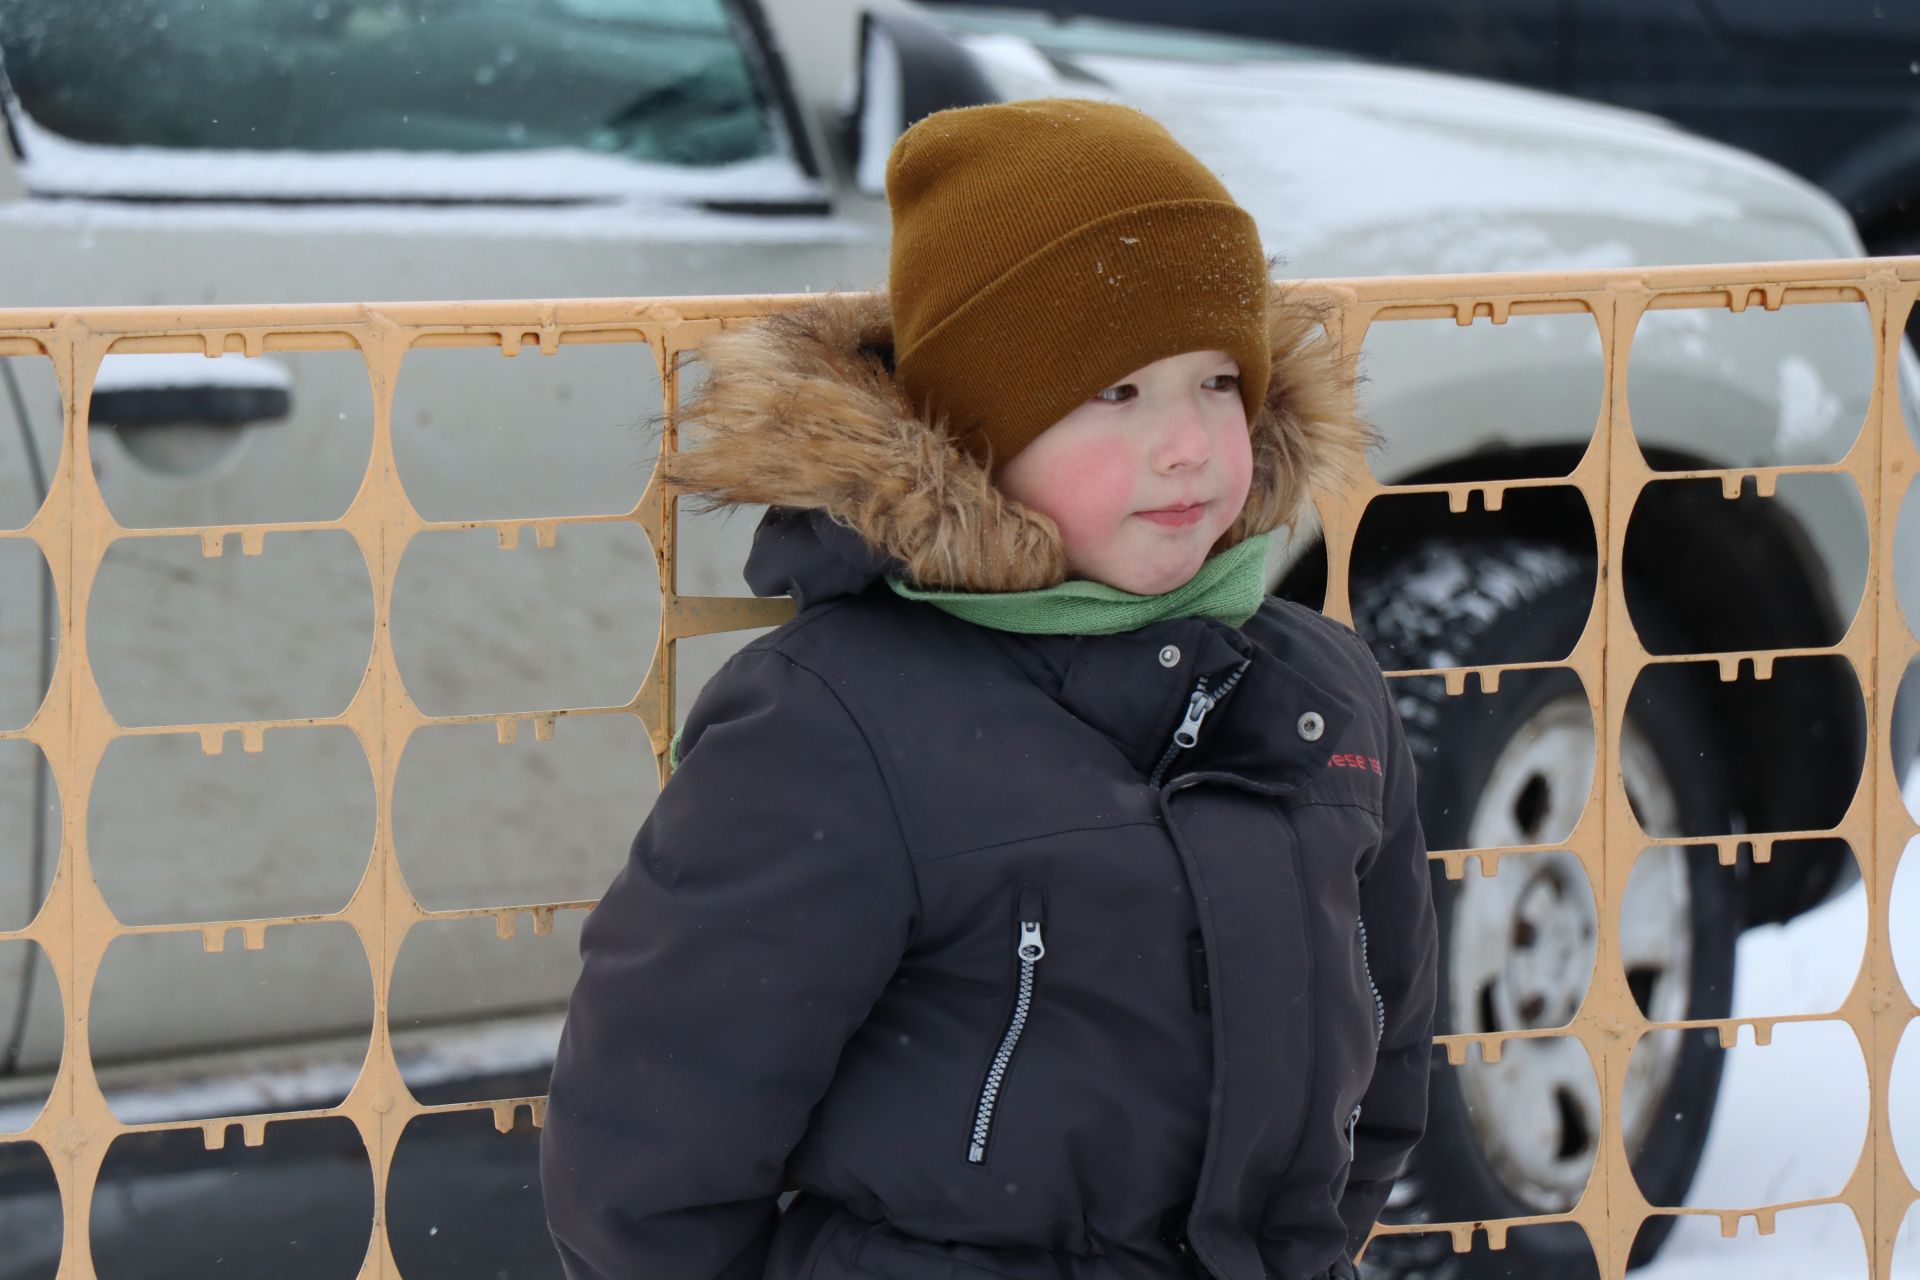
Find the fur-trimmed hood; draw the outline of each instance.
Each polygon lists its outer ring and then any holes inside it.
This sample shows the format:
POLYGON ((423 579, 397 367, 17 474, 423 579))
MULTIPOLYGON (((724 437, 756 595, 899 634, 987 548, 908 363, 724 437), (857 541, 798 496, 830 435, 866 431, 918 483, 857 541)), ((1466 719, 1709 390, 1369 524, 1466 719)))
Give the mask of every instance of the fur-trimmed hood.
MULTIPOLYGON (((677 414, 687 447, 662 459, 663 480, 677 494, 702 497, 707 508, 753 503, 823 515, 806 521, 818 530, 829 521, 856 534, 880 562, 893 561, 920 587, 985 592, 1021 591, 1057 585, 1068 576, 1064 546, 1052 520, 1000 492, 984 465, 954 445, 942 427, 918 415, 892 377, 892 320, 885 290, 830 294, 707 340, 701 351, 709 381, 677 414)), ((1291 522, 1310 491, 1344 483, 1364 473, 1364 454, 1381 436, 1353 414, 1354 373, 1321 327, 1323 312, 1277 282, 1269 293, 1270 378, 1264 404, 1251 423, 1253 474, 1246 505, 1213 551, 1291 522)))

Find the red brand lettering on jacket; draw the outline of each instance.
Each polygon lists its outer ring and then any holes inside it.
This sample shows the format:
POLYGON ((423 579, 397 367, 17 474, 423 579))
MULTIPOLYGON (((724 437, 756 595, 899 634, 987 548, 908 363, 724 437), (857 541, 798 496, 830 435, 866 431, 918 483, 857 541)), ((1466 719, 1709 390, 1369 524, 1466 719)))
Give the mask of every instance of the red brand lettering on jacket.
POLYGON ((1378 759, 1367 755, 1354 753, 1333 753, 1328 760, 1328 767, 1370 768, 1375 773, 1383 776, 1383 770, 1378 759))

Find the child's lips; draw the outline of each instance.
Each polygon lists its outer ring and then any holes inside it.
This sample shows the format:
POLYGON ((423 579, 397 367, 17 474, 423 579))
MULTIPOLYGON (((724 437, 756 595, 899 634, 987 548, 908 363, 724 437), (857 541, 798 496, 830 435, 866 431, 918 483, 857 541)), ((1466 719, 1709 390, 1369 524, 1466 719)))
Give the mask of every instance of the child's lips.
POLYGON ((1207 505, 1204 501, 1178 506, 1139 511, 1135 513, 1143 518, 1166 527, 1184 527, 1198 522, 1204 514, 1207 505))

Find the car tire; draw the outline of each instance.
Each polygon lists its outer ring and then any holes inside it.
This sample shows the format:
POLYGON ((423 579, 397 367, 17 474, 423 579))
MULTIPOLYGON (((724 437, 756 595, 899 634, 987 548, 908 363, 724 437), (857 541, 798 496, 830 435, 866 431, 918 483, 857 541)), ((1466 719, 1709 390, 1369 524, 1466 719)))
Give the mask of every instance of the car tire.
MULTIPOLYGON (((1601 1136, 1595 1067, 1571 1037, 1506 1042, 1499 1066, 1471 1058, 1456 1069, 1435 1049, 1428 1128, 1389 1200, 1383 1223, 1447 1222, 1567 1212, 1585 1191, 1573 1138, 1585 1144, 1588 1174, 1601 1136), (1557 1102, 1557 1142, 1547 1143, 1513 1116, 1542 1114, 1519 1104, 1548 1088, 1557 1102), (1521 1158, 1551 1144, 1554 1160, 1521 1158)), ((1540 540, 1488 538, 1432 541, 1351 587, 1355 624, 1385 670, 1554 659, 1570 652, 1590 614, 1594 561, 1540 540)), ((1497 830, 1508 796, 1559 797, 1563 813, 1580 813, 1592 771, 1592 719, 1578 675, 1562 668, 1502 674, 1499 698, 1447 697, 1438 675, 1390 682, 1419 772, 1419 806, 1429 849, 1561 841, 1573 822, 1529 836, 1475 838, 1474 831, 1497 830), (1584 762, 1563 748, 1584 733, 1584 762)), ((1599 925, 1585 876, 1571 853, 1528 856, 1527 890, 1495 899, 1491 886, 1521 869, 1511 863, 1490 881, 1471 865, 1459 882, 1430 865, 1441 938, 1437 1032, 1504 1030, 1499 1008, 1522 1010, 1517 1026, 1557 1027, 1574 1017, 1592 974, 1592 940, 1568 949, 1556 985, 1530 957, 1547 951, 1541 936, 1574 937, 1599 925), (1577 892, 1540 891, 1541 928, 1521 912, 1550 870, 1563 887, 1585 892, 1584 923, 1577 892), (1510 903, 1511 926, 1487 929, 1487 901, 1510 903), (1525 999, 1488 994, 1533 982, 1525 999), (1529 975, 1510 984, 1478 973, 1529 975)), ((1637 861, 1619 919, 1670 920, 1672 937, 1622 943, 1640 1004, 1657 1020, 1723 1017, 1729 1013, 1740 901, 1711 846, 1665 848, 1637 861), (1627 952, 1663 950, 1635 967, 1627 952)), ((1642 826, 1655 836, 1728 831, 1735 810, 1708 704, 1678 681, 1629 704, 1620 757, 1642 826)), ((1718 1091, 1722 1055, 1712 1034, 1665 1031, 1636 1062, 1621 1109, 1633 1167, 1651 1204, 1681 1205, 1700 1160, 1718 1091)), ((1584 1230, 1572 1222, 1514 1230, 1503 1250, 1455 1254, 1445 1233, 1380 1236, 1367 1249, 1363 1275, 1404 1280, 1582 1280, 1599 1274, 1584 1230)), ((1685 648, 1656 604, 1635 598, 1635 624, 1655 652, 1685 648)), ((1651 1259, 1675 1219, 1649 1217, 1632 1248, 1629 1267, 1651 1259)))

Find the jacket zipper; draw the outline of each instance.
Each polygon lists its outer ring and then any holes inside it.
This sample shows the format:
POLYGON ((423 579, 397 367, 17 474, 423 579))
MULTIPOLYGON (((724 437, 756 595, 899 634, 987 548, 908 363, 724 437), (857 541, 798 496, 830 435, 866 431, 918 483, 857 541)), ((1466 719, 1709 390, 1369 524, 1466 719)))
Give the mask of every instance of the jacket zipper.
POLYGON ((972 1164, 983 1163, 996 1107, 1006 1072, 1026 1025, 1031 1008, 1038 961, 1046 954, 1042 928, 1044 918, 1044 894, 1034 886, 1022 886, 1019 901, 1019 929, 1015 949, 1019 972, 1015 1005, 978 1096, 967 1159, 972 1164))
POLYGON ((1184 717, 1148 780, 1150 786, 1158 786, 1167 768, 1179 751, 1196 746, 1201 725, 1207 713, 1230 693, 1251 663, 1251 659, 1243 659, 1215 691, 1208 693, 1206 675, 1200 676, 1190 696, 1184 717))
POLYGON ((1367 934, 1364 919, 1357 917, 1357 921, 1364 972, 1373 999, 1375 1011, 1375 1040, 1377 1048, 1383 1039, 1385 1014, 1383 998, 1372 976, 1368 954, 1367 934))
MULTIPOLYGON (((1356 915, 1364 973, 1373 999, 1375 1014, 1375 1042, 1377 1048, 1384 1038, 1384 1001, 1371 973, 1367 934, 1364 918, 1356 915)), ((1356 1103, 1347 1121, 1346 1132, 1350 1163, 1355 1154, 1355 1133, 1361 1113, 1361 1105, 1356 1103)))

